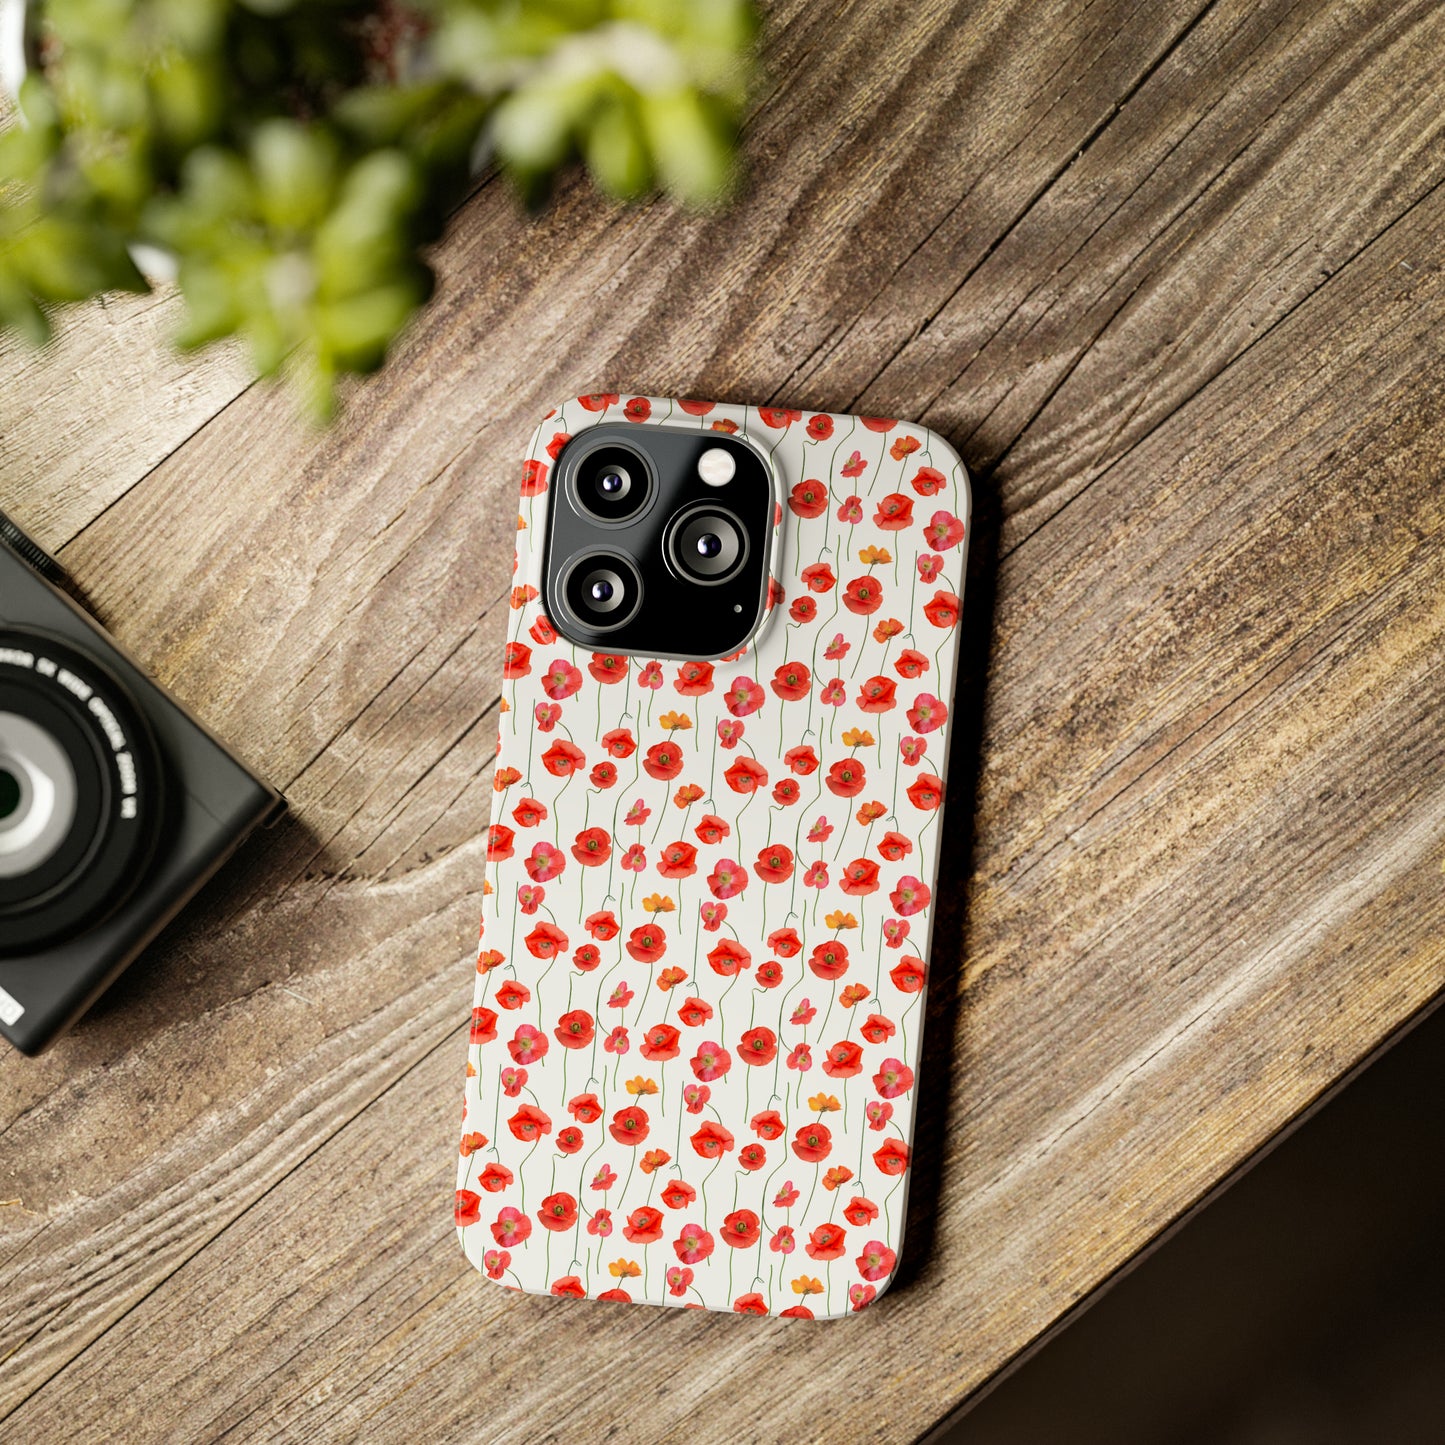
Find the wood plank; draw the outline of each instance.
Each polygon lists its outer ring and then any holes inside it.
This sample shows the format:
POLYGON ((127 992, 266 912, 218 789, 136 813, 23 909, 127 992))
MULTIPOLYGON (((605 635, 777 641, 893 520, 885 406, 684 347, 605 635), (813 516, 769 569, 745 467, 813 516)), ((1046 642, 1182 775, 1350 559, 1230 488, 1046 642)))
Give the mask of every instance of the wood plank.
POLYGON ((180 357, 168 344, 181 319, 179 295, 163 287, 150 295, 113 295, 57 318, 55 340, 38 351, 16 336, 0 334, 0 375, 5 381, 0 410, 0 506, 21 518, 38 541, 51 548, 62 545, 242 392, 251 381, 244 357, 237 346, 219 346, 198 357, 180 357))
MULTIPOLYGON (((914 1197, 915 1282, 837 1339, 722 1321, 605 1320, 505 1297, 465 1274, 445 1228, 453 1018, 463 1013, 487 766, 512 502, 506 460, 552 396, 610 380, 756 396, 785 385, 803 357, 858 349, 838 328, 923 225, 965 185, 963 135, 985 142, 985 189, 1036 178, 992 213, 995 256, 1035 189, 1069 183, 1068 157, 1179 52, 1213 34, 1186 9, 1095 6, 1028 20, 998 5, 872 12, 873 63, 838 135, 816 125, 856 72, 862 41, 827 47, 834 21, 798 9, 784 16, 781 57, 823 65, 783 85, 758 115, 757 153, 784 156, 718 236, 659 207, 618 218, 575 191, 533 232, 496 196, 470 207, 444 252, 444 294, 395 367, 326 439, 296 428, 287 399, 250 393, 86 531, 66 554, 131 645, 293 793, 299 820, 233 872, 80 1032, 38 1067, 2 1062, 0 1193, 31 1213, 0 1213, 0 1407, 15 1438, 41 1438, 65 1419, 174 1420, 203 1435, 283 1409, 287 1429, 467 1437, 483 1411, 512 1435, 536 1428, 528 1349, 579 1361, 548 1381, 558 1408, 616 1414, 595 1372, 601 1336, 658 1411, 629 1427, 699 1434, 738 1414, 761 1368, 790 1385, 777 1425, 864 1439, 879 1421, 920 1429, 1173 1217, 1397 1020, 1440 987, 1438 739, 1428 729, 1440 643, 1438 430, 1427 401, 1438 388, 1439 273, 1421 265, 1442 218, 1436 194, 1387 232, 1431 175, 1422 163, 1388 196, 1358 180, 1351 244, 1367 248, 1251 349, 1200 362, 1201 389, 1175 417, 1059 467, 1075 500, 999 568, 971 888, 940 923, 939 978, 962 956, 965 1011, 939 986, 926 1076, 940 1081, 914 1197), (972 54, 990 88, 975 111, 945 88, 921 112, 897 76, 972 54), (878 1373, 878 1419, 814 1414, 825 1389, 852 1400, 863 1349, 878 1373), (1053 55, 1035 93, 1008 91, 1010 51, 1053 55), (697 1375, 688 1389, 667 1386, 679 1358, 640 1339, 665 1326, 697 1375), (188 1371, 155 1368, 156 1333, 186 1335, 188 1371), (475 1354, 503 1328, 518 1351, 485 1375, 475 1354), (167 568, 135 568, 142 542, 167 568)), ((1351 132, 1314 126, 1301 144, 1267 146, 1260 187, 1330 162, 1351 132)), ((1123 275, 1156 214, 1092 255, 1103 276, 1123 275)), ((1333 6, 1315 24, 1337 38, 1344 18, 1379 28, 1381 16, 1333 6)), ((1268 268, 1277 238, 1240 227, 1232 237, 1268 268)), ((1180 300, 1180 331, 1217 299, 1199 287, 1180 300)), ((1006 316, 1015 269, 980 303, 1006 316)), ((1014 339, 995 366, 1021 370, 1027 339, 1014 339)), ((1222 284, 1241 306, 1247 256, 1222 284)), ((1364 44, 1371 74, 1400 53, 1364 44)), ((1054 274, 1053 251, 1039 253, 1033 288, 1054 274)), ((1181 265, 1161 248, 1140 274, 1181 265)), ((1239 104, 1219 64, 1219 107, 1239 104)))

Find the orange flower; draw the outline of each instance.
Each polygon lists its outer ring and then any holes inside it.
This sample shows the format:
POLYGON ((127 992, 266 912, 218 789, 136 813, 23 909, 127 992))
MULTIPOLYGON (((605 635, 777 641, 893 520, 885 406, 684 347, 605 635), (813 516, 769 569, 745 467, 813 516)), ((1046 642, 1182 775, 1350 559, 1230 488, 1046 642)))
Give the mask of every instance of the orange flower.
POLYGON ((791 1283, 792 1291, 801 1296, 813 1294, 821 1294, 825 1291, 821 1280, 815 1277, 804 1276, 796 1277, 791 1283))
POLYGON ((858 921, 852 914, 839 910, 831 912, 825 916, 825 924, 829 929, 838 930, 854 929, 858 927, 858 921))
POLYGON ((860 983, 854 983, 845 987, 840 996, 840 1001, 843 1007, 850 1008, 867 998, 870 992, 868 988, 860 983))
POLYGON ((853 1177, 853 1172, 845 1166, 840 1166, 831 1167, 826 1173, 822 1182, 825 1190, 833 1191, 837 1189, 853 1177))
POLYGON ((866 565, 888 564, 892 562, 891 553, 885 548, 871 545, 860 550, 858 554, 860 562, 866 565))
POLYGON ((633 1261, 619 1259, 608 1265, 609 1273, 615 1278, 633 1278, 640 1277, 642 1273, 640 1265, 633 1261))
POLYGON ((655 893, 643 899, 642 904, 644 911, 650 914, 662 913, 675 911, 675 905, 670 897, 655 893))
POLYGON ((841 1110, 841 1106, 836 1096, 819 1092, 808 1100, 809 1108, 821 1113, 841 1110))
POLYGON ((693 726, 691 718, 684 713, 670 711, 660 715, 659 724, 668 731, 679 730, 689 730, 693 726))
POLYGON ((657 979, 657 985, 659 989, 665 992, 686 980, 687 976, 686 972, 677 966, 669 966, 660 973, 657 979))
POLYGON ((658 1094, 658 1086, 653 1080, 639 1075, 626 1082, 625 1087, 627 1092, 634 1096, 658 1094))
POLYGON ((850 748, 865 747, 874 747, 875 740, 871 732, 865 729, 850 729, 843 732, 842 739, 844 745, 850 748))
POLYGON ((671 1157, 669 1153, 660 1149, 653 1149, 648 1151, 640 1162, 640 1167, 644 1173, 651 1173, 669 1163, 671 1157))

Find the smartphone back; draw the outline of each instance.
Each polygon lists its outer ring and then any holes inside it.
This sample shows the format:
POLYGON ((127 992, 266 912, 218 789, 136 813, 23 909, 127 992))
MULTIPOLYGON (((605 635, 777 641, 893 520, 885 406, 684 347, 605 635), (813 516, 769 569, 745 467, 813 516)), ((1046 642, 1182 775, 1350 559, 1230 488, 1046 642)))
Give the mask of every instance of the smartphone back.
POLYGON ((864 1308, 889 1285, 902 1245, 969 520, 968 476, 956 453, 930 430, 891 420, 611 395, 569 399, 538 427, 524 466, 483 919, 469 1047, 455 1220, 467 1255, 495 1281, 537 1293, 822 1319, 864 1308), (741 435, 771 461, 776 491, 769 605, 751 641, 729 659, 666 660, 593 651, 561 638, 542 608, 543 552, 558 455, 584 428, 620 422, 741 435))

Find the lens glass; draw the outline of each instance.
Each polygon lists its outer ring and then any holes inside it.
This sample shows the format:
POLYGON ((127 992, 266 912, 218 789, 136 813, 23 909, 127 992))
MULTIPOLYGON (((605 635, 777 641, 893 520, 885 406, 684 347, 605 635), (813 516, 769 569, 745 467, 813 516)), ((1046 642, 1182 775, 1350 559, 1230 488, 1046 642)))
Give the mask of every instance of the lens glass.
POLYGON ((597 447, 582 458, 571 472, 570 485, 572 495, 582 510, 594 520, 605 523, 621 523, 636 517, 646 504, 651 493, 650 470, 642 454, 620 444, 597 447))
POLYGON ((36 870, 52 856, 65 840, 75 820, 77 805, 76 774, 64 746, 45 729, 16 713, 0 712, 0 878, 15 878, 36 870))
POLYGON ((668 526, 666 546, 668 557, 677 571, 690 581, 705 585, 716 585, 736 575, 747 560, 748 546, 746 532, 738 519, 725 509, 704 505, 686 509, 678 514, 668 526))
POLYGON ((641 605, 642 585, 636 566, 624 555, 607 553, 584 556, 575 560, 568 569, 563 589, 568 609, 579 624, 591 632, 611 631, 631 620, 641 605))

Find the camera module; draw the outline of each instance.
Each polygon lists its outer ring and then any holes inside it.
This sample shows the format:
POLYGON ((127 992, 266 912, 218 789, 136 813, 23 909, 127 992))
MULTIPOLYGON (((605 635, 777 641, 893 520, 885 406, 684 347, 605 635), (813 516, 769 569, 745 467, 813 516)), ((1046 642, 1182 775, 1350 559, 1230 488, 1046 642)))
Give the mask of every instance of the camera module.
POLYGON ((629 521, 638 515, 648 502, 652 490, 650 466, 642 453, 624 445, 612 444, 598 447, 585 454, 572 469, 569 479, 572 498, 583 512, 594 520, 606 524, 615 524, 629 521))
POLYGON ((595 553, 579 557, 570 564, 564 577, 562 590, 568 610, 581 626, 593 633, 612 631, 623 626, 635 616, 641 605, 643 588, 640 575, 634 563, 623 555, 612 553, 595 553))
POLYGON ((718 585, 733 578, 746 563, 749 549, 747 534, 740 521, 729 511, 705 503, 682 510, 670 521, 665 540, 666 555, 676 571, 687 579, 700 585, 718 585))

